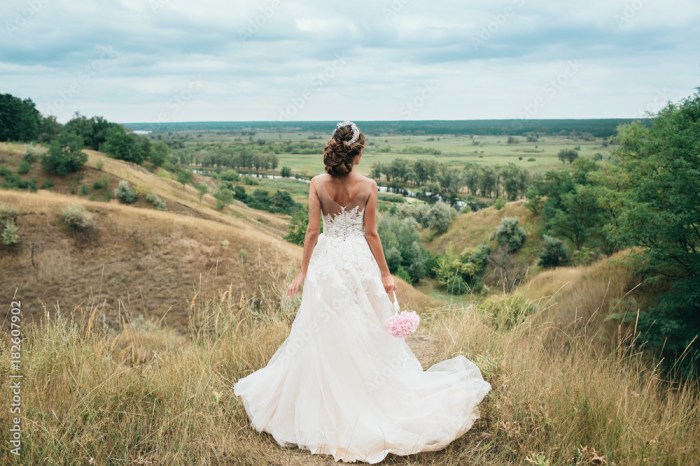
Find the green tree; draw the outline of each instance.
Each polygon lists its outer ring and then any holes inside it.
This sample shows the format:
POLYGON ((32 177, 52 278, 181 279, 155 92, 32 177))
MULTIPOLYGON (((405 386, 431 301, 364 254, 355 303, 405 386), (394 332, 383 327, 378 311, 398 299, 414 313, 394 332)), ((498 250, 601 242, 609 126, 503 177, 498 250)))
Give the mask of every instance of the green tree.
POLYGON ((210 191, 209 190, 208 186, 202 183, 197 183, 194 188, 198 191, 199 201, 201 203, 204 196, 206 194, 210 191))
POLYGON ((78 171, 88 159, 87 155, 82 150, 83 144, 81 138, 73 133, 66 131, 62 131, 51 144, 47 153, 41 156, 41 160, 42 168, 49 173, 57 174, 62 176, 72 172, 78 171))
POLYGON ((169 149, 167 145, 163 141, 152 143, 149 158, 150 162, 156 167, 161 167, 168 159, 169 149))
POLYGON ((190 169, 186 168, 180 168, 177 172, 176 178, 178 182, 182 184, 184 190, 187 184, 191 183, 193 179, 193 173, 190 169))
POLYGON ((146 139, 132 133, 128 133, 121 125, 111 126, 107 132, 103 143, 99 149, 114 158, 115 158, 139 164, 143 162, 147 155, 145 144, 140 139, 146 139))
POLYGON ((431 206, 427 213, 427 226, 434 229, 437 234, 443 234, 448 230, 456 214, 456 210, 445 202, 439 201, 431 206))
POLYGON ((685 352, 687 356, 677 364, 694 376, 700 375, 698 364, 700 356, 700 196, 700 91, 677 104, 669 104, 656 115, 650 127, 637 123, 620 126, 618 133, 619 148, 616 153, 621 165, 628 173, 625 202, 613 230, 624 242, 630 241, 642 247, 636 258, 637 269, 647 282, 663 284, 667 289, 649 309, 640 315, 642 334, 650 346, 659 350, 668 360, 673 361, 685 352))
POLYGON ((34 103, 31 99, 21 99, 10 94, 0 94, 0 141, 16 141, 27 142, 37 140, 39 133, 39 125, 41 116, 34 103))
POLYGON ((504 217, 501 221, 494 234, 492 239, 494 239, 501 245, 505 246, 508 252, 512 254, 521 249, 525 242, 527 236, 525 230, 520 226, 518 217, 504 217))
POLYGON ((571 163, 578 158, 578 151, 574 149, 561 149, 558 153, 558 157, 562 162, 563 163, 567 162, 571 163))

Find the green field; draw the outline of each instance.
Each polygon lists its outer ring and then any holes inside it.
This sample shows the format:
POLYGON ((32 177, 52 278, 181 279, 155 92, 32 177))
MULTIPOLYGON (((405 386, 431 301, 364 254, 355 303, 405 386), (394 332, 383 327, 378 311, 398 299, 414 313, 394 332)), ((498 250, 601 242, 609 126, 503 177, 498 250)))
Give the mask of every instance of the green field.
MULTIPOLYGON (((374 162, 387 163, 398 157, 407 159, 432 158, 439 162, 461 167, 467 162, 496 166, 512 163, 536 173, 563 166, 557 155, 564 148, 580 148, 579 155, 583 157, 591 157, 599 152, 605 160, 611 155, 611 148, 603 145, 608 138, 564 136, 540 136, 537 141, 528 142, 524 136, 516 136, 517 143, 508 143, 508 136, 422 135, 390 135, 367 136, 367 144, 358 171, 368 175, 374 162), (430 154, 402 153, 411 146, 440 151, 439 155, 430 154)), ((197 157, 221 150, 231 143, 245 143, 253 150, 265 153, 265 143, 276 141, 309 142, 318 146, 317 152, 312 154, 278 153, 279 167, 288 166, 296 174, 310 176, 323 172, 323 146, 328 136, 317 132, 262 132, 246 137, 238 133, 219 131, 183 131, 170 133, 170 138, 177 137, 185 146, 177 151, 193 154, 197 157)))

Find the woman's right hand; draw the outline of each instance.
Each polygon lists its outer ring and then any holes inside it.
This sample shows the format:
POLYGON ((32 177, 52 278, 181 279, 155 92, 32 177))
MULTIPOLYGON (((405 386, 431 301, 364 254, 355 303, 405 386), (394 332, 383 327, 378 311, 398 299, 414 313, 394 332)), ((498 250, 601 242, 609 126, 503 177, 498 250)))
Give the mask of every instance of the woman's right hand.
POLYGON ((388 275, 382 275, 382 283, 386 292, 388 294, 392 293, 396 291, 396 287, 394 277, 390 274, 386 274, 388 275))

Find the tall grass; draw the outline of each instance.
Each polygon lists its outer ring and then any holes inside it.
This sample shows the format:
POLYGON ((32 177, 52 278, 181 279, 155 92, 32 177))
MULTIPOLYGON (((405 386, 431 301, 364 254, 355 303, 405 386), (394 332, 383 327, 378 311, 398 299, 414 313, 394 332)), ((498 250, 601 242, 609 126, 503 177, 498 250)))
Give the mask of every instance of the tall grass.
MULTIPOLYGON (((25 329, 22 353, 23 446, 19 461, 4 448, 0 455, 1 464, 221 464, 244 465, 271 464, 334 464, 331 457, 312 455, 294 448, 280 448, 269 435, 253 432, 240 401, 232 395, 232 382, 263 366, 286 337, 299 301, 283 299, 283 290, 272 284, 251 297, 236 294, 230 288, 215 296, 192 296, 188 331, 184 336, 155 322, 139 320, 124 321, 116 332, 102 325, 98 308, 92 309, 87 319, 75 320, 57 313, 25 329)), ((670 384, 662 379, 658 371, 627 344, 608 352, 591 347, 594 343, 577 338, 561 352, 545 346, 536 314, 515 325, 497 328, 481 310, 459 306, 432 309, 423 329, 437 340, 434 361, 462 353, 479 364, 494 389, 482 405, 482 417, 471 431, 444 450, 404 458, 390 456, 385 463, 423 465, 502 464, 692 464, 700 455, 700 418, 697 386, 690 384, 670 384)), ((0 421, 9 426, 8 396, 1 397, 0 421)), ((9 343, 3 337, 0 358, 9 361, 9 343)), ((0 370, 3 381, 8 381, 7 363, 0 370)))

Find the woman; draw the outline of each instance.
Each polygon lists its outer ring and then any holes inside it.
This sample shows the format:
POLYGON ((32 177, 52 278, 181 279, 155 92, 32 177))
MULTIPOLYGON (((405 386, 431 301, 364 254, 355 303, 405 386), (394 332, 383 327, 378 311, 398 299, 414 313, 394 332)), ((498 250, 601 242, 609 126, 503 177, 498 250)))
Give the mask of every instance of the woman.
POLYGON ((331 454, 336 460, 378 463, 390 453, 402 455, 441 449, 468 430, 479 416, 478 405, 491 388, 473 363, 461 355, 438 363, 425 371, 404 340, 393 336, 384 327, 384 321, 395 313, 389 296, 396 288, 385 259, 377 229, 377 183, 352 169, 360 162, 366 139, 354 122, 341 122, 325 147, 324 162, 327 173, 312 178, 309 191, 309 222, 305 239, 301 269, 286 291, 291 297, 303 286, 301 303, 289 335, 265 367, 239 380, 234 386, 234 393, 241 397, 252 425, 258 431, 267 431, 281 446, 294 445, 319 454, 331 454), (320 219, 323 218, 324 232, 320 233, 320 219))

